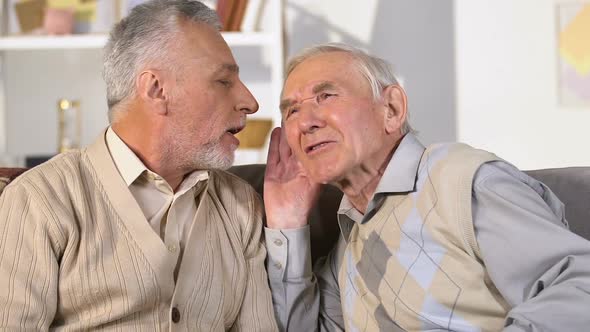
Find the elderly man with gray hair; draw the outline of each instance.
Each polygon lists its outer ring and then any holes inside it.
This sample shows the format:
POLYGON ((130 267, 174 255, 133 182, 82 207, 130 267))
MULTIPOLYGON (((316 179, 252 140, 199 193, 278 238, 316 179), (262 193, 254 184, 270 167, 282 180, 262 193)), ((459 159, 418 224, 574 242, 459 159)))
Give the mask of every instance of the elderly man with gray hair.
POLYGON ((228 46, 219 32, 220 24, 215 12, 198 1, 184 0, 152 0, 134 8, 129 15, 114 27, 105 49, 104 74, 107 90, 110 125, 90 147, 62 154, 22 175, 7 187, 0 200, 0 330, 42 330, 53 329, 76 330, 103 329, 117 330, 272 331, 277 329, 264 263, 266 251, 261 241, 263 207, 255 191, 243 181, 221 170, 230 166, 239 142, 234 135, 244 127, 246 116, 257 111, 257 102, 239 78, 238 67, 228 46))
POLYGON ((266 171, 264 194, 267 222, 268 271, 279 323, 283 329, 302 331, 587 331, 590 325, 590 242, 568 230, 563 205, 548 187, 491 153, 458 143, 422 145, 408 126, 406 93, 396 80, 388 63, 351 46, 325 43, 305 50, 290 61, 282 94, 281 109, 284 124, 273 131, 266 171), (307 218, 319 192, 319 183, 331 183, 344 193, 337 216, 341 232, 336 247, 312 271, 307 218))

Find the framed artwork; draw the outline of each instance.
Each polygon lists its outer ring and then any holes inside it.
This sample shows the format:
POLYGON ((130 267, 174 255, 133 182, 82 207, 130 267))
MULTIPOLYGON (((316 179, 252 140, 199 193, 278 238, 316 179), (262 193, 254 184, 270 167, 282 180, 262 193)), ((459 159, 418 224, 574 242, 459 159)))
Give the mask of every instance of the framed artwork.
POLYGON ((590 109, 590 0, 578 1, 574 0, 568 1, 560 1, 556 3, 557 21, 558 91, 559 102, 560 106, 570 108, 579 108, 590 109))

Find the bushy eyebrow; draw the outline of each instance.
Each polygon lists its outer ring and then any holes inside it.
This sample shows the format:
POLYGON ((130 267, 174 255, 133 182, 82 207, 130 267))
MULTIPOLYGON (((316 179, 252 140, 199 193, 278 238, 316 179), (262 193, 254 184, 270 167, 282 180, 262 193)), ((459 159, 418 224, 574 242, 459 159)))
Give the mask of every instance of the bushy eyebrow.
POLYGON ((283 113, 291 106, 295 103, 292 99, 285 99, 281 100, 279 107, 281 113, 283 113))
POLYGON ((323 82, 313 87, 312 92, 314 95, 326 90, 331 90, 335 88, 335 86, 332 82, 326 81, 327 82, 323 82))
POLYGON ((227 71, 234 73, 239 73, 239 66, 235 64, 222 64, 214 73, 215 75, 220 74, 227 71))
MULTIPOLYGON (((312 88, 312 94, 315 95, 326 90, 327 90, 335 89, 335 85, 332 82, 328 81, 327 81, 319 83, 312 88)), ((295 104, 295 101, 291 99, 283 99, 280 103, 279 108, 282 114, 283 113, 287 110, 286 109, 295 104)))

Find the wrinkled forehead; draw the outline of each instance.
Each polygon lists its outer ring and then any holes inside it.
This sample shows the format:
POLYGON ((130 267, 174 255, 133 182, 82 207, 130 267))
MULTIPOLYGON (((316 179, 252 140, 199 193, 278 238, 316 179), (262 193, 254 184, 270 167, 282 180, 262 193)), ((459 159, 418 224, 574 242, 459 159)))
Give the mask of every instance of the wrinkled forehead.
POLYGON ((325 85, 326 82, 335 87, 339 87, 354 84, 358 84, 362 85, 367 84, 366 80, 360 71, 355 59, 351 55, 341 52, 330 52, 312 56, 299 64, 290 72, 285 81, 282 94, 282 98, 299 98, 313 94, 318 85, 325 85))
POLYGON ((303 61, 294 68, 289 74, 286 79, 281 96, 282 99, 293 99, 295 100, 308 97, 316 93, 318 89, 318 85, 327 85, 336 89, 341 90, 355 91, 356 94, 371 93, 371 88, 370 83, 366 77, 362 72, 356 58, 349 54, 341 52, 329 52, 313 56, 303 61))

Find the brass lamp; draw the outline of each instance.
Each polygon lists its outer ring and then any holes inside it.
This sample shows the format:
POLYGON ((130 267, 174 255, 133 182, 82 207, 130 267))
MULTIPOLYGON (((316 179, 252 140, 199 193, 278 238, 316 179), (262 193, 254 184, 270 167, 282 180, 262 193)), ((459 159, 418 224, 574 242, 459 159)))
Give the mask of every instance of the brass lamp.
POLYGON ((58 102, 58 152, 60 153, 80 147, 81 135, 81 120, 80 105, 79 101, 64 99, 60 99, 58 102))
POLYGON ((239 149, 259 149, 263 147, 267 136, 272 126, 272 119, 249 119, 246 121, 246 125, 244 130, 235 135, 240 141, 239 149))

